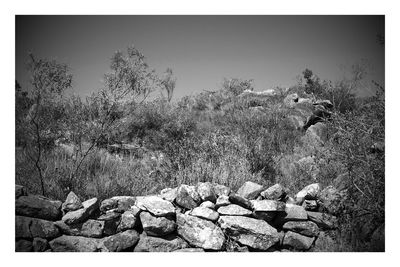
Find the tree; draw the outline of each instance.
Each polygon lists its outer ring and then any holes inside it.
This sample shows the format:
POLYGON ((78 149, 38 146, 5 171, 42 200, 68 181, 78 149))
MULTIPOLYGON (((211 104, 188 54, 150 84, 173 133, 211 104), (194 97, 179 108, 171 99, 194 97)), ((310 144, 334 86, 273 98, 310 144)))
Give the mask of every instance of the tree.
POLYGON ((161 81, 162 88, 167 92, 167 96, 168 102, 170 102, 172 98, 174 89, 176 85, 176 77, 173 76, 173 72, 171 68, 167 68, 161 81))
POLYGON ((254 90, 253 84, 253 80, 252 79, 244 80, 235 78, 233 79, 227 79, 225 78, 222 85, 223 89, 224 90, 225 90, 229 93, 235 96, 240 95, 243 91, 247 90, 252 91, 254 90))

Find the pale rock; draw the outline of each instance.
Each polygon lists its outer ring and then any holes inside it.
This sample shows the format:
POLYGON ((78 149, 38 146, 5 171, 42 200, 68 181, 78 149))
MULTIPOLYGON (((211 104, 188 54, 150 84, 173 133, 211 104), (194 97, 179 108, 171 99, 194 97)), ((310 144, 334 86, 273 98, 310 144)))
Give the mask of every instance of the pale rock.
POLYGON ((156 236, 163 236, 171 233, 176 230, 176 225, 174 221, 174 220, 166 218, 167 217, 156 217, 149 213, 150 212, 142 211, 140 214, 140 218, 143 228, 147 235, 156 236))
POLYGON ((157 196, 145 196, 143 197, 137 197, 135 205, 139 208, 144 211, 147 211, 151 213, 156 216, 166 216, 175 214, 175 209, 172 203, 157 196))
POLYGON ((193 209, 189 214, 203 219, 209 220, 214 222, 218 220, 219 216, 218 212, 215 211, 209 208, 203 207, 200 206, 193 209))
POLYGON ((237 194, 242 197, 250 200, 253 199, 254 199, 262 192, 263 188, 263 186, 253 182, 249 181, 247 181, 238 189, 237 194))
POLYGON ((230 204, 230 205, 219 207, 221 208, 218 208, 217 212, 222 215, 241 216, 250 216, 252 213, 252 211, 244 208, 238 205, 234 204, 230 204))

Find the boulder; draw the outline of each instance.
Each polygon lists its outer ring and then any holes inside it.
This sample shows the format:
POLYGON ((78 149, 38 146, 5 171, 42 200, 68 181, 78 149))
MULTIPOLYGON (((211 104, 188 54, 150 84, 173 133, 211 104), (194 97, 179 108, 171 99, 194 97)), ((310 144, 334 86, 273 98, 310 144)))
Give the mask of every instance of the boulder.
POLYGON ((156 216, 166 216, 175 214, 175 209, 171 202, 165 200, 157 196, 147 196, 143 197, 137 197, 135 205, 139 208, 144 211, 147 211, 151 213, 156 216))
POLYGON ((175 202, 180 206, 186 209, 192 209, 198 206, 201 202, 201 198, 197 192, 194 186, 190 186, 182 184, 178 189, 177 194, 177 196, 175 202))
POLYGON ((293 204, 286 204, 285 211, 285 212, 278 213, 274 221, 274 225, 278 225, 276 226, 282 225, 286 222, 291 221, 299 221, 306 220, 308 219, 308 215, 306 210, 301 206, 293 204))
POLYGON ((317 224, 320 228, 325 230, 334 229, 337 227, 337 219, 335 216, 324 213, 307 211, 308 219, 313 222, 317 224))
POLYGON ((276 184, 261 192, 260 194, 264 199, 271 200, 276 200, 283 201, 285 198, 287 194, 287 190, 281 185, 280 184, 276 184))
POLYGON ((244 208, 238 205, 234 204, 229 204, 231 205, 223 206, 221 207, 217 210, 219 214, 223 215, 242 216, 250 216, 252 213, 252 211, 244 208))
POLYGON ((26 196, 20 196, 15 202, 16 215, 18 215, 37 218, 52 221, 58 220, 61 216, 61 207, 62 203, 59 201, 53 201, 49 199, 39 196, 31 195, 26 196))
POLYGON ((62 217, 62 221, 63 221, 67 224, 75 224, 80 223, 85 221, 97 212, 99 208, 99 202, 97 198, 93 198, 88 200, 87 200, 82 203, 83 207, 83 208, 73 211, 71 211, 67 213, 62 217))
POLYGON ((284 202, 274 200, 270 200, 264 199, 266 200, 252 200, 251 203, 253 207, 254 211, 259 212, 264 212, 277 211, 277 212, 281 211, 285 211, 286 206, 284 202))
POLYGON ((18 252, 32 252, 33 250, 32 242, 28 240, 21 239, 17 241, 16 240, 15 247, 15 251, 18 252))
POLYGON ((196 190, 200 197, 202 201, 210 201, 214 203, 215 203, 216 199, 216 194, 215 196, 214 188, 210 182, 201 183, 199 182, 196 187, 196 190))
POLYGON ((191 246, 198 247, 205 249, 216 250, 221 250, 225 242, 224 234, 221 229, 211 222, 207 220, 202 219, 193 216, 181 214, 177 214, 176 218, 178 227, 177 230, 178 235, 188 242, 191 246))
POLYGON ((318 122, 313 125, 310 126, 306 131, 306 135, 310 137, 312 139, 322 144, 326 142, 328 139, 327 127, 324 123, 320 122, 318 122))
POLYGON ((215 209, 215 204, 213 202, 209 201, 206 201, 202 203, 201 202, 200 207, 206 208, 215 209))
POLYGON ((243 245, 245 245, 255 249, 263 250, 267 250, 279 242, 279 236, 277 230, 264 221, 259 220, 252 218, 241 216, 220 216, 218 222, 221 228, 234 240, 243 245))
POLYGON ((120 232, 125 230, 132 229, 136 226, 138 219, 138 215, 140 211, 140 209, 135 206, 130 210, 128 210, 124 212, 121 216, 121 219, 119 224, 117 228, 117 232, 120 232))
POLYGON ((166 218, 167 217, 156 217, 149 213, 150 212, 142 211, 140 214, 140 218, 143 228, 147 235, 156 236, 163 236, 171 233, 176 230, 176 225, 174 221, 174 220, 166 218))
POLYGON ((286 232, 283 240, 283 246, 288 246, 292 247, 297 250, 301 250, 302 251, 310 249, 314 241, 314 237, 308 237, 291 231, 287 231, 289 232, 286 232))
POLYGON ((17 199, 22 196, 27 196, 27 191, 25 187, 20 185, 15 185, 15 199, 17 199))
POLYGON ((180 249, 184 249, 189 247, 187 243, 181 238, 175 235, 171 235, 160 238, 158 237, 147 236, 146 234, 142 234, 141 236, 140 234, 140 239, 134 250, 134 252, 167 252, 176 251, 180 249))
POLYGON ((166 188, 160 191, 160 197, 172 203, 173 202, 174 202, 177 196, 177 188, 166 188))
POLYGON ((15 238, 31 239, 37 237, 47 239, 51 239, 56 237, 60 235, 60 231, 59 230, 52 221, 48 221, 40 219, 21 216, 16 216, 15 221, 15 238))
POLYGON ((229 187, 219 184, 214 183, 213 185, 214 191, 215 195, 216 193, 217 198, 224 195, 225 196, 229 196, 229 195, 231 191, 231 189, 229 187))
POLYGON ((83 223, 82 226, 80 234, 81 235, 87 237, 98 237, 96 238, 102 237, 104 229, 105 229, 105 225, 104 221, 94 220, 90 219, 83 223))
POLYGON ((46 239, 40 238, 34 238, 32 243, 32 247, 34 252, 42 252, 46 251, 49 247, 48 241, 46 239))
POLYGON ((53 252, 95 252, 100 251, 99 245, 100 246, 101 239, 90 238, 86 237, 78 236, 69 236, 63 235, 50 241, 49 244, 53 252))
POLYGON ((225 195, 220 195, 217 199, 216 201, 215 208, 216 209, 220 208, 218 207, 226 206, 232 203, 229 200, 229 196, 225 195))
POLYGON ((239 195, 232 192, 231 192, 229 196, 229 201, 233 204, 239 205, 240 206, 246 209, 251 210, 253 209, 252 205, 250 201, 240 196, 239 195))
POLYGON ((116 252, 125 251, 129 249, 132 251, 134 246, 138 243, 139 239, 139 234, 134 230, 127 230, 122 232, 121 232, 111 236, 107 237, 102 240, 102 249, 106 251, 112 252, 116 252))
POLYGON ((114 199, 106 199, 102 201, 100 207, 100 211, 103 213, 107 212, 107 211, 116 209, 118 206, 118 201, 114 199))
POLYGON ((209 208, 200 206, 193 209, 190 213, 190 215, 215 222, 217 221, 219 217, 219 213, 209 208))
POLYGON ((100 221, 104 222, 103 236, 104 235, 106 236, 113 235, 117 232, 117 229, 121 219, 121 214, 117 212, 110 211, 98 217, 97 220, 100 221))
POLYGON ((320 192, 320 187, 319 183, 313 183, 315 184, 311 184, 305 187, 299 192, 296 195, 296 204, 301 205, 305 199, 314 200, 316 199, 320 192))
POLYGON ((117 212, 122 213, 130 209, 135 205, 136 197, 130 196, 115 196, 111 198, 112 200, 117 201, 117 205, 116 210, 117 212))
POLYGON ((249 181, 247 181, 238 189, 237 194, 242 197, 250 200, 253 199, 257 198, 258 195, 262 192, 263 188, 263 186, 253 182, 249 181))
POLYGON ((68 194, 68 195, 65 201, 62 205, 62 209, 63 213, 66 213, 70 211, 74 211, 84 207, 83 206, 82 203, 78 196, 72 191, 68 194))
POLYGON ((319 228, 318 227, 314 222, 308 221, 288 221, 290 222, 286 222, 283 226, 283 229, 298 233, 305 236, 314 237, 318 236, 319 232, 319 228))

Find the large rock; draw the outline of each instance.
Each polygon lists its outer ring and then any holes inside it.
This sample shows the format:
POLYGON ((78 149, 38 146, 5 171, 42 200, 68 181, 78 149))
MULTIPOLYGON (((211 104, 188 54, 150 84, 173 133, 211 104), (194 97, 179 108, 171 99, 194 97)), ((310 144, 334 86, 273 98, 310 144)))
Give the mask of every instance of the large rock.
POLYGON ((84 207, 83 206, 82 203, 78 196, 72 191, 68 194, 68 195, 65 201, 62 205, 62 210, 65 214, 66 213, 70 211, 74 211, 84 207))
POLYGON ((18 215, 32 217, 47 220, 54 221, 58 220, 61 216, 61 207, 62 203, 59 201, 53 201, 49 199, 39 196, 31 195, 26 196, 20 196, 15 202, 15 207, 17 216, 18 215))
POLYGON ((171 202, 165 200, 157 196, 145 196, 143 197, 137 197, 135 205, 139 208, 144 211, 147 211, 156 216, 166 216, 175 214, 175 209, 171 202))
POLYGON ((240 206, 246 209, 251 210, 253 209, 251 202, 248 200, 239 195, 232 192, 231 192, 229 196, 229 201, 233 204, 239 205, 240 206))
POLYGON ((289 230, 293 232, 299 233, 299 234, 311 237, 317 237, 319 233, 319 229, 317 225, 313 222, 309 221, 289 221, 284 224, 283 227, 284 230, 289 230))
POLYGON ((16 199, 22 196, 27 196, 27 191, 25 187, 20 185, 15 185, 15 199, 16 199))
POLYGON ((244 208, 238 205, 234 204, 229 204, 231 205, 223 206, 221 207, 217 210, 219 214, 223 215, 242 216, 250 216, 252 213, 252 211, 244 208))
POLYGON ((117 229, 121 219, 121 214, 117 212, 111 211, 108 212, 98 217, 97 220, 100 221, 104 222, 104 226, 103 233, 105 236, 114 235, 117 231, 117 229))
POLYGON ((217 197, 219 197, 223 195, 225 196, 229 196, 229 195, 231 191, 231 189, 229 187, 219 184, 214 183, 213 186, 214 187, 214 191, 217 197))
POLYGON ((284 202, 274 200, 270 200, 264 199, 266 200, 252 200, 251 203, 253 207, 254 211, 259 212, 268 212, 277 211, 277 212, 281 211, 285 211, 285 208, 286 206, 284 202))
POLYGON ((199 207, 207 208, 212 209, 214 210, 215 208, 215 204, 213 202, 209 201, 204 201, 206 202, 202 202, 199 207))
POLYGON ((308 219, 308 215, 306 210, 301 206, 293 204, 287 204, 286 203, 285 212, 278 213, 274 221, 274 225, 280 226, 289 221, 303 221, 308 219))
POLYGON ((53 222, 40 219, 21 216, 16 216, 15 221, 15 238, 31 239, 37 237, 47 239, 51 239, 56 237, 61 234, 59 230, 53 222))
POLYGON ((115 210, 118 206, 118 201, 114 199, 106 199, 102 201, 100 205, 100 210, 103 214, 104 213, 110 210, 115 210))
POLYGON ((133 205, 135 205, 136 197, 130 196, 115 196, 111 198, 112 200, 117 201, 117 205, 116 210, 117 212, 122 213, 132 208, 133 205))
POLYGON ((263 186, 253 182, 249 181, 247 181, 238 189, 237 194, 242 197, 250 200, 253 199, 255 199, 263 190, 263 186))
POLYGON ((102 248, 106 251, 112 252, 116 252, 125 251, 129 249, 133 250, 133 247, 138 243, 139 239, 139 234, 134 230, 126 230, 126 231, 107 237, 102 240, 102 248))
POLYGON ((97 198, 94 198, 87 200, 82 203, 83 206, 84 207, 75 211, 71 211, 67 213, 62 217, 62 221, 63 221, 67 224, 75 224, 80 223, 85 221, 89 218, 98 210, 99 206, 99 202, 97 198))
POLYGON ((283 245, 285 246, 289 246, 294 248, 297 250, 306 250, 310 249, 313 243, 314 239, 314 237, 308 237, 291 231, 287 231, 289 232, 286 232, 283 241, 283 245))
POLYGON ((233 239, 239 243, 256 249, 263 250, 267 250, 279 242, 279 236, 277 230, 271 226, 266 222, 252 218, 241 216, 220 216, 218 222, 221 228, 233 239))
POLYGON ((320 228, 326 230, 333 229, 337 228, 337 224, 338 222, 336 217, 335 216, 324 213, 307 211, 308 219, 313 222, 317 224, 320 228))
POLYGON ((32 252, 33 250, 32 242, 28 240, 23 239, 19 239, 21 240, 16 241, 15 246, 15 251, 18 252, 32 252))
POLYGON ((177 196, 177 192, 178 188, 166 188, 160 191, 160 197, 172 203, 173 202, 174 202, 177 196))
POLYGON ((188 248, 188 244, 184 240, 177 236, 173 235, 166 236, 162 238, 157 237, 147 236, 146 234, 142 234, 141 236, 140 234, 140 239, 134 250, 136 252, 168 252, 175 251, 181 249, 188 248))
POLYGON ((47 250, 49 246, 48 241, 46 239, 40 238, 34 238, 32 242, 32 247, 34 252, 43 252, 47 250))
POLYGON ((176 217, 178 227, 177 230, 179 236, 186 240, 189 244, 193 246, 198 247, 205 249, 216 250, 221 250, 225 242, 224 234, 221 229, 211 222, 210 221, 201 219, 193 216, 182 214, 177 214, 177 219, 176 217))
POLYGON ((268 200, 280 200, 280 201, 284 200, 287 194, 287 190, 281 185, 280 184, 276 184, 261 192, 260 195, 264 198, 268 200))
POLYGON ((171 233, 176 230, 176 225, 174 221, 165 217, 156 217, 149 213, 150 212, 142 211, 140 214, 140 218, 143 228, 147 235, 156 236, 163 236, 171 233))
POLYGON ((197 192, 199 195, 202 201, 210 201, 214 203, 215 203, 216 199, 216 194, 215 194, 213 185, 209 182, 207 182, 203 183, 199 182, 196 187, 197 192))
POLYGON ((216 209, 220 208, 218 207, 226 206, 232 203, 229 200, 229 196, 225 195, 220 195, 217 199, 216 201, 215 208, 216 209))
POLYGON ((180 206, 186 209, 192 209, 198 206, 201 202, 201 198, 199 194, 197 192, 194 186, 190 186, 182 184, 178 189, 177 196, 175 202, 180 206))
POLYGON ((313 200, 317 199, 318 196, 320 192, 320 187, 319 183, 313 183, 315 184, 311 184, 305 187, 299 192, 296 195, 296 203, 299 205, 301 205, 305 199, 309 199, 313 200))
POLYGON ((190 213, 190 215, 198 217, 204 219, 209 220, 214 222, 218 220, 219 216, 219 213, 209 208, 203 207, 200 206, 193 209, 190 213))
POLYGON ((315 124, 310 126, 306 131, 306 135, 313 139, 314 140, 322 144, 326 142, 328 139, 327 127, 324 123, 320 122, 318 122, 315 124))
POLYGON ((68 235, 74 236, 95 237, 100 237, 103 235, 104 227, 105 224, 104 221, 100 221, 90 219, 85 222, 72 225, 68 225, 62 221, 58 221, 54 224, 60 229, 63 234, 68 235))
POLYGON ((121 215, 121 219, 119 224, 117 228, 117 232, 120 232, 125 230, 132 229, 137 225, 138 217, 138 215, 140 211, 140 209, 135 206, 131 209, 126 211, 121 215))
POLYGON ((69 236, 63 235, 49 242, 50 248, 51 246, 52 251, 57 252, 93 252, 100 251, 99 245, 100 246, 101 239, 99 239, 77 236, 69 236))

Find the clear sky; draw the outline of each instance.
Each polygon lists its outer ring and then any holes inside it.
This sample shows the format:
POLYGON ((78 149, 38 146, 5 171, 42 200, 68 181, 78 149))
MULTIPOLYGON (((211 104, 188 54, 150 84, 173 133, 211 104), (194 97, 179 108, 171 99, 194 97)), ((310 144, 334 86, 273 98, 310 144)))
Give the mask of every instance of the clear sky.
POLYGON ((82 96, 87 95, 101 87, 102 75, 109 70, 110 57, 117 50, 126 51, 127 46, 133 44, 145 55, 150 66, 160 74, 169 66, 173 69, 177 77, 177 83, 174 97, 178 98, 204 90, 213 90, 219 87, 224 77, 228 78, 235 77, 254 80, 256 90, 262 90, 278 86, 287 87, 296 84, 296 77, 307 67, 323 79, 337 80, 343 77, 342 65, 348 66, 361 60, 368 60, 371 74, 368 78, 384 83, 384 48, 376 42, 376 34, 384 34, 384 16, 242 16, 142 16, 16 16, 16 78, 22 87, 26 87, 28 78, 25 65, 28 51, 32 51, 36 57, 54 58, 69 65, 74 76, 74 90, 82 96))

